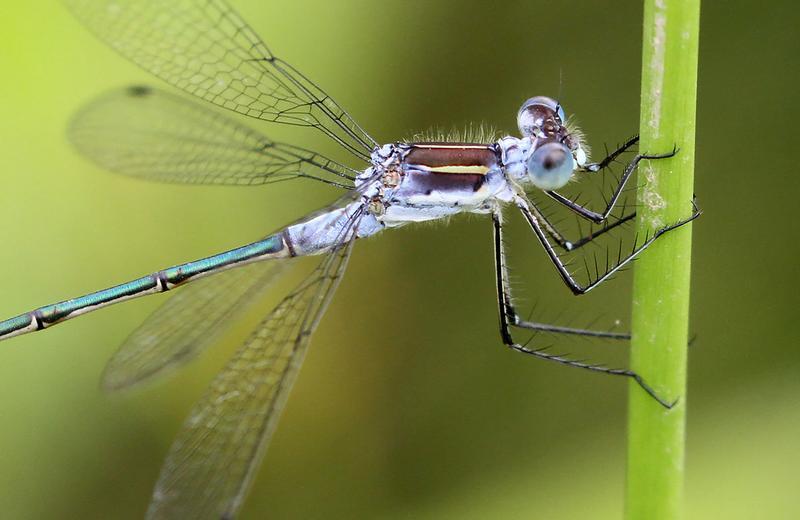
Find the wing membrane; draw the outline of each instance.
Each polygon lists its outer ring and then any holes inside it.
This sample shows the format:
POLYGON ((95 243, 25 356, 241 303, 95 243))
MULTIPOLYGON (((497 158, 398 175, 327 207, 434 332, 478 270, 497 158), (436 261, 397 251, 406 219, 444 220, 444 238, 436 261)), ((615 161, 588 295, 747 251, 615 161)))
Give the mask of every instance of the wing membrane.
POLYGON ((68 132, 71 141, 82 154, 101 166, 111 171, 139 178, 167 182, 202 184, 255 185, 282 181, 295 178, 309 178, 350 189, 355 171, 312 151, 272 141, 261 134, 221 114, 175 95, 147 87, 137 86, 112 90, 92 101, 79 111, 73 119, 68 132))
POLYGON ((270 313, 214 380, 204 396, 194 407, 172 447, 157 483, 147 517, 151 519, 172 518, 232 518, 241 506, 246 492, 264 453, 308 346, 310 337, 329 302, 346 266, 353 243, 353 226, 361 215, 358 211, 349 225, 342 233, 340 243, 305 280, 270 313))
POLYGON ((229 270, 179 288, 127 338, 107 364, 103 376, 102 386, 108 390, 126 389, 181 366, 195 357, 217 339, 229 326, 238 314, 242 313, 267 290, 275 276, 281 271, 280 264, 265 262, 229 270))
POLYGON ((100 38, 130 60, 172 85, 217 105, 254 118, 293 125, 314 127, 326 134, 352 153, 365 160, 376 143, 334 100, 297 70, 273 54, 262 41, 224 0, 133 0, 125 2, 106 0, 65 0, 66 4, 83 23, 100 38))

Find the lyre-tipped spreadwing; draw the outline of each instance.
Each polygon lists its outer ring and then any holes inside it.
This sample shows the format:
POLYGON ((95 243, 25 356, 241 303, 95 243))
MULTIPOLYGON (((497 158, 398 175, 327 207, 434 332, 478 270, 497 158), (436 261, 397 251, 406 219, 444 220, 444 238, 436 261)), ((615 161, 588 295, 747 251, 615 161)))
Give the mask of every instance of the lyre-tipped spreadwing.
POLYGON ((108 169, 135 177, 179 183, 257 185, 300 178, 318 181, 342 189, 343 195, 336 203, 251 244, 202 259, 171 267, 123 284, 28 312, 0 323, 0 339, 36 331, 114 303, 191 284, 174 295, 127 339, 109 362, 102 381, 110 389, 127 388, 184 363, 213 341, 216 331, 263 292, 273 274, 263 261, 315 255, 321 258, 317 267, 264 318, 194 407, 172 447, 157 483, 148 513, 148 518, 232 518, 238 511, 268 443, 315 328, 343 274, 354 242, 389 228, 466 213, 486 214, 492 218, 501 339, 512 350, 567 365, 632 378, 661 405, 670 406, 637 373, 572 360, 514 340, 513 329, 624 339, 627 334, 556 326, 522 320, 512 302, 505 259, 502 210, 511 207, 520 211, 564 282, 576 294, 586 293, 613 275, 662 235, 698 217, 696 206, 690 217, 656 231, 587 284, 577 282, 558 251, 572 252, 635 217, 633 213, 609 219, 625 186, 640 160, 671 157, 676 151, 657 155, 637 154, 627 166, 602 211, 596 212, 557 192, 578 174, 599 173, 638 142, 634 137, 597 164, 589 162, 581 134, 571 128, 561 104, 547 97, 534 97, 522 104, 517 117, 521 137, 505 136, 494 142, 397 142, 379 145, 328 95, 297 70, 273 54, 241 18, 222 0, 131 1, 65 0, 77 18, 120 53, 173 86, 226 109, 257 119, 319 129, 364 164, 355 169, 301 148, 273 141, 211 109, 146 86, 115 90, 93 101, 76 115, 68 134, 81 153, 108 169), (536 188, 587 221, 605 225, 586 237, 570 241, 525 193, 536 188))

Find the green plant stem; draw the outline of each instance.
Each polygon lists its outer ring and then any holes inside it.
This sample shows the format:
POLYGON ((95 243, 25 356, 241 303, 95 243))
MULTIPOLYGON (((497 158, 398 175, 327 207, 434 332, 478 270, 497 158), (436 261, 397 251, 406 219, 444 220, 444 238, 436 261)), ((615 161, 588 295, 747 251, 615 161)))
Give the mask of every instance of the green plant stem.
MULTIPOLYGON (((632 381, 629 391, 626 515, 628 520, 673 520, 683 517, 683 495, 687 349, 691 245, 691 224, 662 236, 637 262, 634 277, 631 368, 640 375, 665 399, 677 403, 669 410, 663 408, 632 381)), ((698 37, 700 0, 645 0, 644 20, 641 118, 640 122, 641 150, 648 153, 664 153, 677 146, 679 150, 674 158, 643 162, 639 169, 638 214, 638 231, 640 237, 688 216, 692 210, 698 37)))

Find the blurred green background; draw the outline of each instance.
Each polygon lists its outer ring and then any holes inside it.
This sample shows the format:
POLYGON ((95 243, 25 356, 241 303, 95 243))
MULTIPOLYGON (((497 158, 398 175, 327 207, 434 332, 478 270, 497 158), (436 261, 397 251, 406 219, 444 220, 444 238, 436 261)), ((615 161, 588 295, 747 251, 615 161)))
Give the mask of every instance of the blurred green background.
MULTIPOLYGON (((348 274, 318 332, 243 513, 242 518, 620 518, 623 504, 626 383, 534 360, 504 350, 497 334, 489 219, 461 218, 444 225, 410 227, 358 244, 348 274)), ((800 514, 800 351, 797 340, 798 173, 796 164, 798 9, 793 1, 704 3, 702 12, 696 190, 705 213, 694 229, 692 329, 698 336, 690 357, 687 474, 689 518, 797 518, 800 514)), ((6 2, 0 22, 0 220, 3 230, 0 251, 0 318, 251 241, 336 197, 329 188, 299 183, 247 189, 151 185, 105 173, 78 156, 65 141, 65 126, 77 107, 105 90, 134 82, 160 83, 98 42, 56 2, 6 2)), ((409 2, 327 1, 260 2, 240 0, 233 3, 273 50, 326 88, 379 142, 396 140, 428 128, 485 122, 513 135, 518 104, 534 94, 557 96, 580 120, 596 150, 634 134, 638 123, 641 3, 542 2, 413 1, 409 2)), ((141 518, 165 454, 189 407, 237 344, 227 341, 170 379, 129 395, 103 395, 96 381, 115 346, 159 303, 152 298, 107 309, 46 332, 0 344, 0 509, 4 518, 141 518)), ((579 325, 601 315, 600 326, 628 318, 630 272, 581 300, 571 297, 522 223, 512 218, 511 257, 517 287, 550 318, 563 314, 579 325)), ((246 121, 275 138, 328 152, 334 148, 315 132, 246 121)), ((589 345, 594 360, 624 360, 622 345, 589 345)))

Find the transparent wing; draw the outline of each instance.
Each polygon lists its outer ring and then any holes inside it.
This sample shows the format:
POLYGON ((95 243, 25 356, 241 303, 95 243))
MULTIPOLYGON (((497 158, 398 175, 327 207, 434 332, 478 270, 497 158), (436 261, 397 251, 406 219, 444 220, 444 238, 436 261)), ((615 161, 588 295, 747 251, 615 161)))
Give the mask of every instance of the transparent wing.
POLYGON ((127 338, 107 364, 103 375, 102 384, 106 390, 119 390, 128 388, 175 369, 190 361, 216 340, 230 325, 243 312, 269 288, 276 275, 281 272, 282 263, 262 262, 225 271, 179 288, 127 338))
POLYGON ((217 112, 175 95, 147 87, 137 86, 111 91, 90 102, 78 112, 71 122, 68 134, 77 150, 94 162, 111 171, 140 178, 168 182, 206 184, 251 185, 270 183, 296 178, 310 178, 345 188, 351 188, 355 171, 312 151, 272 141, 261 134, 217 112))
MULTIPOLYGON (((345 229, 337 247, 332 250, 312 273, 270 313, 214 380, 204 396, 194 407, 172 447, 157 483, 147 517, 151 519, 182 518, 233 518, 243 502, 245 494, 260 462, 308 346, 309 339, 324 311, 343 273, 353 244, 352 224, 345 229)), ((358 211, 351 223, 356 222, 361 215, 358 211)))
POLYGON ((66 4, 83 23, 100 38, 130 60, 172 85, 217 105, 258 119, 317 128, 357 156, 368 161, 370 150, 377 144, 334 100, 296 69, 271 53, 264 43, 224 0, 134 0, 123 2, 111 0, 65 0, 66 4))

